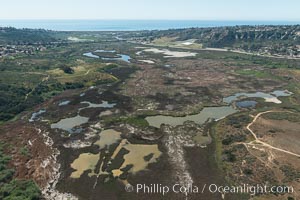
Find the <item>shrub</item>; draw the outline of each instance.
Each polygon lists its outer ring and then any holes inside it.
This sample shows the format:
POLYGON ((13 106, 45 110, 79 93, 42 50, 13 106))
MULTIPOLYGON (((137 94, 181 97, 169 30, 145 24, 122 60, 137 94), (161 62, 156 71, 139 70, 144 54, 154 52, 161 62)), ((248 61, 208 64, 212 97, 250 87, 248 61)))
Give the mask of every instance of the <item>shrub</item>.
POLYGON ((7 200, 37 200, 41 198, 41 193, 39 189, 36 184, 32 181, 26 180, 14 180, 9 183, 3 185, 0 190, 0 199, 7 200))

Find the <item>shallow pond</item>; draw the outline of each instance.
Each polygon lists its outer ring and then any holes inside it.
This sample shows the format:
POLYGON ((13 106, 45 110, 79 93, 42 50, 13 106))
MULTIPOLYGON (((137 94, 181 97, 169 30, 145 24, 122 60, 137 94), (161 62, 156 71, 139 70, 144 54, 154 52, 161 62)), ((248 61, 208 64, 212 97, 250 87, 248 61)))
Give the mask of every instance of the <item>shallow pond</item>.
POLYGON ((116 143, 121 140, 121 133, 116 131, 112 129, 107 129, 109 130, 105 130, 100 133, 100 139, 93 144, 99 146, 100 149, 104 149, 104 148, 108 147, 113 144, 116 143))
POLYGON ((85 96, 85 93, 81 93, 80 96, 81 97, 85 96))
POLYGON ((100 157, 100 154, 85 153, 81 153, 78 158, 74 160, 71 166, 75 171, 73 172, 72 173, 70 177, 73 178, 80 178, 84 171, 89 170, 94 170, 100 157))
POLYGON ((239 108, 252 108, 256 106, 257 104, 257 102, 255 101, 238 101, 240 102, 236 102, 236 106, 239 108))
POLYGON ((81 102, 81 104, 88 104, 88 106, 83 108, 79 109, 80 110, 88 108, 112 108, 117 104, 115 103, 110 103, 106 101, 102 101, 102 102, 101 104, 97 104, 86 101, 82 101, 84 102, 81 102))
POLYGON ((269 102, 278 104, 283 103, 276 97, 291 96, 289 95, 293 94, 287 91, 278 90, 271 93, 258 92, 252 93, 237 93, 234 95, 227 97, 223 98, 223 102, 230 104, 234 101, 240 100, 238 99, 242 97, 255 98, 261 98, 265 99, 265 102, 269 102))
POLYGON ((276 96, 277 97, 283 97, 290 96, 294 93, 287 91, 289 90, 275 90, 277 91, 273 91, 271 94, 276 96))
POLYGON ((120 60, 130 63, 130 61, 128 61, 132 58, 128 55, 122 54, 118 54, 116 55, 120 57, 116 58, 111 58, 101 57, 102 60, 120 60))
POLYGON ((123 148, 124 148, 130 152, 124 155, 124 161, 122 165, 119 169, 115 170, 112 171, 112 172, 114 176, 118 176, 124 172, 120 172, 122 171, 120 170, 128 166, 132 165, 131 170, 130 168, 129 172, 134 174, 140 171, 145 170, 150 163, 155 163, 162 153, 160 151, 157 144, 152 145, 146 144, 132 144, 128 142, 123 142, 123 148), (150 156, 149 160, 145 160, 145 157, 150 156))
POLYGON ((78 178, 87 170, 93 171, 87 175, 91 176, 104 174, 108 175, 110 172, 115 177, 119 177, 123 173, 122 169, 126 167, 131 166, 130 170, 127 172, 134 174, 138 172, 146 169, 150 163, 155 163, 162 153, 159 149, 157 144, 132 144, 126 139, 121 140, 121 132, 116 131, 112 129, 103 130, 100 134, 100 139, 93 144, 99 146, 99 149, 105 149, 109 150, 109 146, 113 144, 119 143, 118 145, 112 153, 110 160, 110 162, 113 161, 123 148, 129 152, 122 156, 124 160, 121 166, 117 169, 113 169, 111 172, 103 170, 104 162, 101 162, 98 172, 96 174, 96 167, 100 157, 100 154, 84 153, 80 154, 78 158, 74 160, 71 166, 75 171, 71 174, 71 178, 78 178), (149 157, 146 160, 145 157, 149 157))
POLYGON ((173 126, 182 125, 186 121, 193 121, 199 124, 202 124, 206 122, 210 118, 218 120, 236 112, 238 111, 236 110, 230 106, 223 106, 221 107, 207 107, 202 110, 199 114, 194 115, 190 115, 183 117, 176 117, 160 115, 147 117, 145 118, 149 124, 151 126, 159 128, 161 124, 168 124, 173 126))
POLYGON ((47 111, 44 109, 42 109, 37 112, 34 112, 29 120, 29 122, 34 122, 38 117, 39 116, 47 111))
MULTIPOLYGON (((129 55, 121 54, 115 54, 119 57, 113 58, 105 57, 101 57, 97 55, 93 54, 93 52, 90 52, 82 54, 87 57, 94 58, 101 58, 103 60, 120 60, 130 63, 130 61, 131 57, 129 55)), ((102 53, 100 52, 109 53, 115 53, 115 50, 108 51, 104 50, 97 50, 94 52, 98 52, 102 53)))
POLYGON ((58 104, 60 106, 64 106, 69 104, 71 102, 68 100, 64 101, 63 101, 58 104))
POLYGON ((63 119, 56 123, 51 124, 51 128, 54 129, 61 129, 69 132, 70 133, 77 133, 81 131, 82 129, 79 128, 77 129, 74 127, 79 126, 88 122, 89 118, 80 116, 81 115, 77 115, 77 116, 71 118, 67 118, 63 119))
MULTIPOLYGON (((89 118, 87 117, 83 117, 79 115, 79 112, 84 109, 91 108, 112 108, 117 104, 115 103, 110 103, 106 101, 102 101, 102 103, 100 104, 96 104, 86 101, 84 101, 79 103, 83 104, 87 104, 87 106, 82 108, 78 109, 78 115, 74 117, 70 118, 61 119, 59 122, 51 124, 51 128, 53 129, 58 128, 56 129, 61 129, 69 132, 70 133, 80 133, 82 130, 82 128, 74 128, 88 122, 89 118)), ((70 102, 68 101, 64 101, 60 103, 59 106, 66 105, 70 102)))

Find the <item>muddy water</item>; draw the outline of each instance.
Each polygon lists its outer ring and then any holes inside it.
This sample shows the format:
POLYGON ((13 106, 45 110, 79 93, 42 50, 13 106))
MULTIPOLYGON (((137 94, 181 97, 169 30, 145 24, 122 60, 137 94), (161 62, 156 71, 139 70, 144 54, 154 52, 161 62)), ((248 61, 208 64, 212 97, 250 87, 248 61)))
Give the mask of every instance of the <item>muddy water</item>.
POLYGON ((99 146, 100 149, 103 149, 110 146, 111 145, 116 143, 121 140, 121 133, 116 131, 112 129, 107 129, 109 130, 105 130, 100 133, 100 139, 96 142, 93 144, 99 146))
POLYGON ((151 126, 159 128, 161 124, 168 124, 173 126, 182 125, 186 121, 193 121, 199 124, 202 124, 208 120, 208 119, 212 118, 217 120, 225 117, 238 111, 236 110, 230 106, 224 106, 222 107, 209 107, 205 108, 198 114, 194 115, 190 115, 183 117, 176 117, 160 115, 148 117, 145 118, 149 124, 151 126))
POLYGON ((210 144, 212 140, 210 136, 203 136, 202 132, 201 134, 195 134, 197 135, 193 137, 193 140, 197 143, 195 144, 199 144, 203 146, 204 147, 208 144, 210 144))
POLYGON ((161 156, 161 152, 159 151, 158 146, 157 144, 153 145, 133 144, 128 143, 123 147, 129 151, 129 153, 124 156, 124 162, 120 168, 121 169, 127 166, 128 165, 133 165, 129 172, 133 173, 134 174, 140 171, 145 170, 148 165, 148 164, 156 162, 157 159, 161 156), (151 154, 152 155, 151 159, 147 161, 146 162, 145 157, 150 155, 151 154))
POLYGON ((133 144, 130 143, 125 139, 124 138, 116 149, 112 157, 110 158, 114 159, 118 153, 122 148, 124 148, 129 151, 129 153, 124 155, 123 159, 125 160, 119 169, 112 170, 112 173, 114 177, 119 177, 123 172, 121 169, 125 168, 127 166, 132 165, 132 168, 127 172, 134 174, 135 174, 140 171, 146 170, 148 165, 151 163, 155 163, 162 153, 158 150, 158 145, 133 144), (145 157, 151 155, 150 159, 146 161, 145 157))
MULTIPOLYGON (((116 143, 120 143, 119 144, 114 151, 110 159, 111 161, 114 160, 122 148, 126 149, 129 152, 123 156, 124 161, 119 169, 112 170, 111 172, 114 177, 118 177, 123 173, 122 169, 129 165, 132 165, 131 169, 128 172, 134 174, 140 171, 145 170, 150 163, 154 163, 162 154, 158 148, 157 144, 152 145, 144 144, 132 144, 125 139, 121 140, 121 132, 118 132, 112 129, 101 131, 100 135, 100 139, 93 144, 96 145, 101 149, 108 149, 109 146, 116 143), (146 159, 144 158, 150 156, 146 159)), ((91 169, 92 171, 89 176, 97 175, 98 176, 102 174, 107 174, 111 173, 107 171, 102 171, 103 162, 101 163, 100 170, 99 174, 95 174, 94 170, 96 165, 99 160, 100 156, 99 154, 83 153, 71 164, 71 167, 76 170, 76 171, 71 174, 71 178, 79 178, 84 171, 91 169)))
POLYGON ((133 144, 129 143, 126 139, 123 139, 114 151, 111 158, 112 160, 115 159, 115 158, 122 148, 124 148, 130 152, 126 154, 123 156, 124 161, 119 169, 112 170, 113 177, 117 177, 119 176, 124 172, 120 169, 124 168, 129 165, 132 165, 132 167, 129 171, 129 172, 134 174, 140 171, 145 170, 150 163, 153 163, 157 161, 157 160, 161 155, 162 154, 158 148, 157 144, 152 145, 140 144, 133 144), (153 155, 147 160, 145 160, 145 157, 151 155, 153 155))
POLYGON ((83 153, 84 154, 80 154, 80 156, 75 160, 74 161, 71 165, 72 168, 76 170, 76 171, 73 172, 70 177, 73 178, 80 178, 80 177, 83 173, 85 171, 89 169, 94 170, 96 166, 100 156, 99 154, 83 153))
POLYGON ((127 142, 126 138, 125 140, 124 138, 119 144, 117 147, 114 151, 113 155, 111 157, 112 160, 116 158, 117 155, 123 147, 123 145, 124 147, 127 142))

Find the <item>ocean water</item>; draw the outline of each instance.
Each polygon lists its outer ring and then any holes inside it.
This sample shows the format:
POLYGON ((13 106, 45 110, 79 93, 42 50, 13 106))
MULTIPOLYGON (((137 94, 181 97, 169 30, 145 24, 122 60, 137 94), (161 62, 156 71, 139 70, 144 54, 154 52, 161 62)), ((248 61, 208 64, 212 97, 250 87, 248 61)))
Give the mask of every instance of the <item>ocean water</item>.
POLYGON ((151 30, 162 30, 182 28, 201 27, 216 27, 225 26, 248 25, 289 25, 300 24, 300 21, 210 21, 188 20, 0 20, 0 27, 32 28, 38 28, 50 30, 65 31, 128 31, 151 30))

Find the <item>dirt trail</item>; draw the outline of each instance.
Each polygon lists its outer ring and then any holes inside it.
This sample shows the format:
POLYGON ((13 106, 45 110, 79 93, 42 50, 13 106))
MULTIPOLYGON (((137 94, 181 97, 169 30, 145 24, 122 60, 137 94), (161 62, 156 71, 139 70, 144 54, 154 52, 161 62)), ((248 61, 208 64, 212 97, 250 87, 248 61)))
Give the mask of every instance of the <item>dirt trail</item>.
POLYGON ((275 147, 262 141, 259 139, 258 138, 256 134, 252 131, 250 127, 254 124, 259 117, 264 114, 274 112, 290 112, 288 111, 264 111, 266 112, 262 112, 256 115, 253 120, 250 124, 248 124, 247 128, 250 132, 254 138, 255 140, 248 143, 244 143, 245 145, 249 145, 256 146, 254 145, 259 144, 265 147, 267 147, 281 152, 289 154, 295 156, 300 157, 300 155, 283 149, 275 147))
MULTIPOLYGON (((44 82, 48 81, 50 77, 50 75, 47 75, 47 76, 43 78, 39 84, 34 88, 31 90, 33 91, 31 91, 25 95, 25 102, 27 100, 29 95, 34 92, 36 88, 44 82)), ((37 73, 39 72, 35 73, 36 74, 46 75, 47 74, 37 73)))
POLYGON ((91 70, 89 69, 84 75, 86 75, 84 76, 88 75, 91 70))
POLYGON ((265 55, 256 53, 241 51, 243 50, 230 50, 223 48, 204 48, 199 50, 203 50, 213 51, 226 52, 230 52, 242 54, 251 55, 262 57, 272 58, 285 59, 294 60, 292 59, 296 60, 300 59, 299 57, 288 56, 282 55, 265 55))

